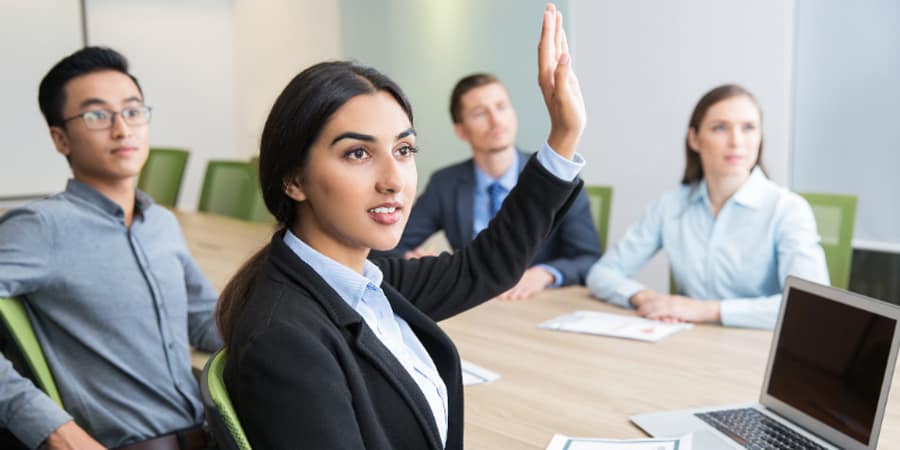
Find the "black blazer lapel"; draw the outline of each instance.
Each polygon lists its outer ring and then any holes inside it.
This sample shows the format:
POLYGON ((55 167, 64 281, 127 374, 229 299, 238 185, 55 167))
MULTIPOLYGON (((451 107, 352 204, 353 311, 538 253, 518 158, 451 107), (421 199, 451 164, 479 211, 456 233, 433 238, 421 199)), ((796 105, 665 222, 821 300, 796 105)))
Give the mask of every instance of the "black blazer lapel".
MULTIPOLYGON (((346 330, 346 335, 351 337, 348 343, 382 373, 408 405, 423 428, 433 449, 438 450, 443 449, 433 415, 426 399, 413 379, 397 359, 378 338, 358 313, 354 310, 308 265, 294 254, 283 241, 284 233, 276 233, 272 240, 270 257, 273 264, 294 282, 313 293, 312 299, 322 305, 336 325, 346 330)), ((400 302, 391 300, 393 309, 395 303, 405 303, 409 308, 416 309, 405 300, 400 302)), ((417 315, 427 319, 422 313, 416 310, 417 315)), ((391 289, 392 294, 400 295, 391 289)))
POLYGON ((372 365, 379 369, 408 405, 428 437, 429 445, 436 450, 443 449, 433 415, 425 397, 409 374, 396 358, 382 343, 368 326, 364 325, 358 328, 358 335, 353 344, 361 355, 368 359, 372 365))
POLYGON ((412 304, 391 286, 382 284, 382 287, 396 314, 405 320, 428 352, 445 385, 448 402, 448 411, 447 448, 462 448, 463 409, 462 375, 460 363, 460 357, 452 341, 435 322, 412 304))
POLYGON ((452 341, 435 322, 406 299, 391 286, 382 284, 382 287, 395 313, 406 321, 428 352, 440 374, 447 388, 449 398, 457 383, 461 381, 461 369, 459 363, 459 355, 452 341))

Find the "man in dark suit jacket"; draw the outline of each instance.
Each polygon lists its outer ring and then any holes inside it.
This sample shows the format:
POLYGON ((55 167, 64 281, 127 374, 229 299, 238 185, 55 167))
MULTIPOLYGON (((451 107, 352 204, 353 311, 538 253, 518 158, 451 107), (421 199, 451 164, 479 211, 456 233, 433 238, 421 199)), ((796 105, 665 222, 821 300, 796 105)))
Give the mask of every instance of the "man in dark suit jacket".
MULTIPOLYGON (((515 147, 517 120, 506 89, 495 76, 488 74, 474 74, 461 79, 455 87, 451 96, 450 110, 457 136, 471 145, 473 158, 437 171, 432 176, 425 190, 416 202, 400 243, 391 253, 414 257, 428 254, 418 247, 436 231, 443 230, 453 249, 460 249, 486 227, 507 194, 517 182, 518 176, 530 156, 515 147)), ((582 191, 578 195, 569 212, 548 238, 517 285, 499 297, 509 299, 524 299, 549 287, 584 284, 588 269, 601 256, 600 246, 586 194, 582 191)))

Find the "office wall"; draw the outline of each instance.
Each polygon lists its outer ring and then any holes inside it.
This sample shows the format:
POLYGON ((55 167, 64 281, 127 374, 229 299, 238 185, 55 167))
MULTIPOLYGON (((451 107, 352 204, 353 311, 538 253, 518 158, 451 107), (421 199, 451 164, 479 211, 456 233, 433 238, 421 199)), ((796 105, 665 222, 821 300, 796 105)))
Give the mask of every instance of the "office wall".
POLYGON ((37 100, 39 82, 47 71, 62 55, 70 53, 81 47, 81 13, 80 2, 75 0, 40 0, 30 1, 0 0, 0 52, 5 60, 0 77, 0 129, 3 135, 3 143, 0 147, 0 200, 12 197, 41 195, 63 189, 70 172, 64 158, 56 152, 48 133, 46 123, 40 113, 37 100))
POLYGON ((900 253, 900 176, 900 127, 898 123, 897 106, 900 102, 900 5, 896 0, 875 0, 857 2, 797 0, 796 41, 795 125, 792 185, 797 190, 856 194, 859 199, 854 243, 856 247, 900 253))
POLYGON ((182 209, 196 209, 207 161, 211 159, 244 159, 258 153, 259 137, 270 107, 287 82, 304 67, 318 60, 337 58, 339 45, 336 2, 316 2, 312 0, 270 0, 266 2, 209 0, 182 2, 175 0, 155 0, 151 2, 120 2, 113 0, 87 0, 88 36, 90 44, 110 45, 123 51, 129 56, 155 110, 151 141, 154 146, 183 146, 192 150, 178 205, 182 209))
MULTIPOLYGON (((495 73, 508 88, 519 119, 518 146, 535 152, 543 142, 549 130, 549 123, 537 83, 536 66, 536 52, 545 0, 494 0, 486 2, 471 0, 440 1, 392 0, 340 0, 341 48, 344 56, 375 67, 392 77, 405 91, 413 105, 420 152, 417 156, 421 191, 434 169, 471 157, 469 147, 454 135, 448 109, 450 92, 458 79, 473 72, 486 71, 495 73)), ((557 5, 565 11, 568 1, 557 1, 557 5)))
POLYGON ((265 1, 239 0, 233 2, 234 28, 234 39, 237 92, 237 152, 242 158, 257 154, 261 132, 270 109, 278 95, 293 77, 306 67, 322 60, 336 59, 340 57, 340 39, 337 1, 324 2, 313 0, 269 0, 265 1))
POLYGON ((191 152, 179 199, 179 207, 193 210, 196 206, 207 160, 213 158, 237 158, 238 117, 236 71, 234 44, 234 22, 230 2, 211 0, 184 2, 173 0, 156 0, 152 2, 124 2, 113 0, 86 0, 88 45, 109 46, 125 54, 131 62, 131 69, 141 83, 147 104, 155 108, 151 130, 151 146, 187 147, 191 152))
MULTIPOLYGON (((638 220, 648 203, 677 185, 684 167, 684 139, 691 110, 701 95, 716 85, 732 82, 742 84, 756 95, 764 111, 763 125, 765 144, 764 160, 772 179, 781 184, 788 184, 788 154, 790 139, 790 123, 793 2, 780 0, 745 2, 713 0, 694 0, 674 2, 643 0, 627 1, 570 0, 571 40, 573 47, 573 63, 581 81, 588 112, 588 123, 581 150, 589 162, 582 175, 587 183, 611 185, 615 188, 612 210, 610 236, 612 241, 619 239, 629 225, 638 220)), ((637 278, 659 290, 668 290, 667 262, 659 256, 637 278)))

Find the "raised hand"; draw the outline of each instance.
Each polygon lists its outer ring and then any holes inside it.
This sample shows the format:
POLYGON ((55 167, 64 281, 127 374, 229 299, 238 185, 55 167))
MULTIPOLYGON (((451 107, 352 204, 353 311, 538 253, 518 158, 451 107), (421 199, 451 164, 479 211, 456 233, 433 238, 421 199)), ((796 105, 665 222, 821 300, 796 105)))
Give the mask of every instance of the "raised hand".
POLYGON ((575 151, 586 122, 586 115, 584 103, 578 80, 571 66, 571 59, 564 30, 562 24, 562 15, 551 2, 544 11, 542 30, 538 50, 538 81, 551 119, 551 129, 547 144, 562 156, 571 159, 575 151))

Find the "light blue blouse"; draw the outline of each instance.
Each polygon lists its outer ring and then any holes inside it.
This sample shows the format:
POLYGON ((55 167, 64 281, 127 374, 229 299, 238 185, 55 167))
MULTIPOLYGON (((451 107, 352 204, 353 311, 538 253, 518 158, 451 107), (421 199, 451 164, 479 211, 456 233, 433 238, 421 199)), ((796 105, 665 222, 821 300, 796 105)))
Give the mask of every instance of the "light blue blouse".
POLYGON ((760 328, 773 328, 779 311, 782 290, 787 276, 794 275, 824 284, 829 284, 827 267, 811 207, 802 197, 776 185, 756 167, 746 182, 723 206, 717 217, 713 217, 705 182, 680 187, 667 193, 648 207, 640 221, 629 228, 623 238, 592 267, 587 278, 587 285, 594 295, 615 304, 630 307, 629 297, 647 287, 629 277, 637 272, 661 249, 666 251, 679 294, 702 300, 721 300, 721 317, 723 325, 760 328))

